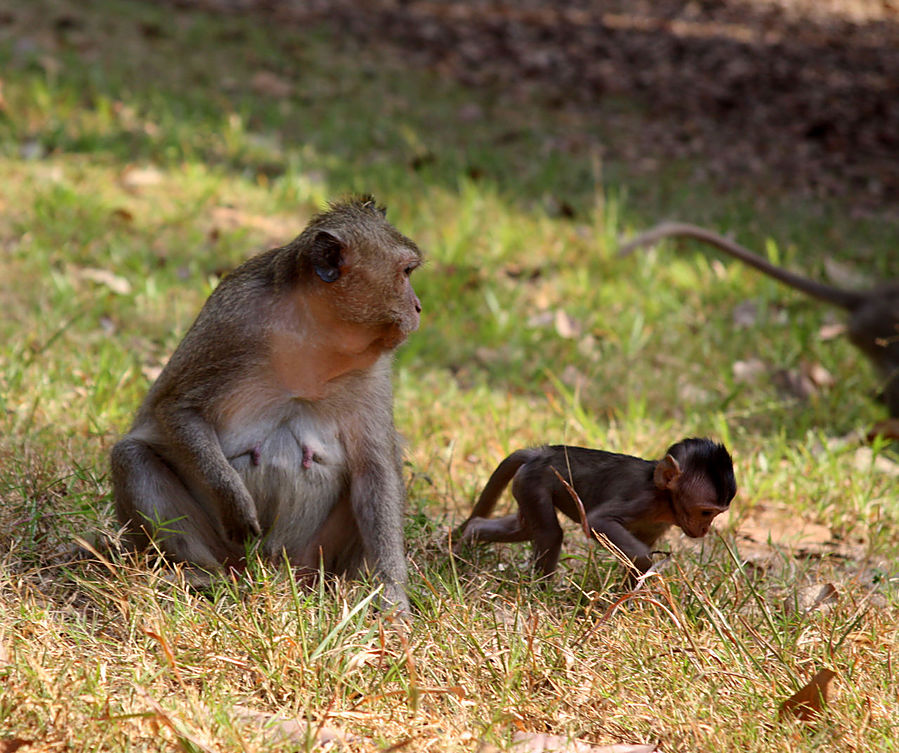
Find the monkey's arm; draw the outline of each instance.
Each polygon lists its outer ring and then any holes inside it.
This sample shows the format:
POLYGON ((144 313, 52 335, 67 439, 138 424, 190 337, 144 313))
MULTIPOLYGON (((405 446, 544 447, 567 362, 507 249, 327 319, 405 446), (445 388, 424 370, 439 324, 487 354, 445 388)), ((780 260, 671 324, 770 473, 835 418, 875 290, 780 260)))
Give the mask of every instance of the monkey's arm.
MULTIPOLYGON (((373 567, 376 575, 384 585, 384 605, 396 608, 400 614, 409 614, 409 604, 405 589, 407 575, 403 531, 403 518, 405 503, 405 488, 402 480, 400 451, 398 446, 383 446, 373 437, 369 437, 360 450, 364 456, 350 465, 358 469, 350 478, 350 502, 362 541, 366 561, 373 567)), ((390 436, 390 445, 395 444, 390 436)))
POLYGON ((237 542, 242 542, 250 536, 259 536, 261 532, 254 501, 239 475, 226 459, 214 427, 195 409, 178 406, 176 401, 159 401, 154 414, 174 455, 172 459, 179 468, 194 469, 190 480, 197 482, 216 504, 224 532, 228 539, 237 542))
POLYGON ((632 533, 618 520, 599 513, 595 509, 587 516, 589 526, 598 534, 602 534, 631 560, 640 573, 645 573, 652 565, 651 548, 632 533))

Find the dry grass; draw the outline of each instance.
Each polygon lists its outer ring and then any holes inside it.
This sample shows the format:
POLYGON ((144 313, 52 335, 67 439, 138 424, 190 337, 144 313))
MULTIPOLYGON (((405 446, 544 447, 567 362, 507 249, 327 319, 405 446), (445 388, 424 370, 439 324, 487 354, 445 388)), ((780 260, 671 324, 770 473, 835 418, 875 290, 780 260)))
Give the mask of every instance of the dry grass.
POLYGON ((895 446, 866 446, 858 437, 883 411, 869 398, 877 379, 847 342, 818 336, 834 314, 744 269, 689 250, 660 249, 626 261, 614 258, 616 236, 664 215, 699 216, 760 248, 768 237, 786 240, 775 251, 791 265, 823 277, 821 249, 870 280, 896 275, 897 228, 885 217, 853 218, 838 205, 805 205, 775 193, 720 196, 703 182, 683 188, 678 172, 627 181, 626 165, 611 165, 607 181, 589 153, 540 151, 566 134, 549 111, 522 113, 496 93, 462 90, 429 73, 409 74, 391 53, 353 46, 330 28, 293 29, 120 0, 40 0, 2 13, 0 144, 0 738, 0 750, 305 750, 321 728, 343 736, 346 750, 474 751, 482 740, 509 749, 512 732, 549 733, 600 745, 647 742, 664 751, 896 751, 899 702, 892 658, 899 647, 897 583, 899 500, 895 446), (424 325, 397 357, 396 419, 407 440, 408 542, 415 621, 401 630, 371 608, 372 584, 324 581, 310 591, 296 586, 288 572, 256 567, 244 578, 197 590, 152 558, 71 561, 75 537, 114 536, 106 452, 224 268, 293 234, 327 197, 367 187, 386 200, 395 223, 428 250, 430 263, 416 275, 425 310, 424 325), (732 448, 740 490, 730 517, 703 543, 670 536, 671 556, 632 598, 622 598, 623 571, 614 557, 569 527, 561 570, 549 585, 531 581, 526 546, 485 547, 449 557, 449 534, 498 460, 517 446, 561 441, 653 456, 683 435, 715 435, 732 448), (824 712, 810 723, 778 718, 778 707, 823 667, 836 671, 824 712), (805 362, 824 364, 836 379, 804 400, 779 392, 771 373, 805 362), (766 370, 754 381, 739 381, 733 363, 758 357, 766 370), (289 96, 275 96, 253 76, 264 69, 292 86, 289 96), (734 311, 748 300, 757 312, 750 328, 733 325, 734 311), (514 118, 528 121, 525 141, 502 140, 514 118), (473 98, 492 116, 460 122, 473 98), (570 196, 578 216, 559 216, 558 197, 570 196))

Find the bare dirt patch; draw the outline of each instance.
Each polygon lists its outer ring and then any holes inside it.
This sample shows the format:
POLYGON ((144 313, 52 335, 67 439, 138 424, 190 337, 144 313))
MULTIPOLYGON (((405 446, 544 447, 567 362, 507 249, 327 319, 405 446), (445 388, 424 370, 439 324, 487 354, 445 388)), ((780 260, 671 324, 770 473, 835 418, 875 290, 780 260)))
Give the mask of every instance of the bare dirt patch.
POLYGON ((899 201, 899 4, 892 0, 707 0, 686 2, 674 0, 543 1, 453 0, 327 0, 183 0, 178 4, 230 12, 265 12, 291 24, 318 20, 367 43, 400 47, 410 65, 430 68, 474 87, 494 87, 525 104, 537 101, 560 110, 574 110, 603 131, 602 148, 611 157, 654 170, 661 159, 698 158, 706 164, 708 173, 728 185, 748 179, 774 180, 779 186, 807 193, 840 197, 860 208, 899 201))

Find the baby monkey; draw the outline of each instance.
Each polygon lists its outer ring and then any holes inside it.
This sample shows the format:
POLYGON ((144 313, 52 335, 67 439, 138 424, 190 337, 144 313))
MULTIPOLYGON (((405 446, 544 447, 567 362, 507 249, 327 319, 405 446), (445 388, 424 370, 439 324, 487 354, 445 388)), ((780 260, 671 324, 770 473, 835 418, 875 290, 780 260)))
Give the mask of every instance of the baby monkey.
POLYGON ((563 478, 582 500, 587 529, 603 535, 629 558, 641 574, 652 566, 651 554, 655 543, 673 523, 693 538, 705 537, 715 516, 727 510, 737 490, 731 457, 724 446, 705 438, 686 438, 671 446, 661 460, 655 461, 594 449, 561 445, 519 450, 506 457, 492 474, 469 517, 460 530, 460 541, 533 542, 535 570, 546 577, 556 570, 564 534, 556 514, 556 508, 576 522, 583 522, 580 510, 563 478), (519 512, 496 519, 488 519, 503 490, 510 481, 519 512))

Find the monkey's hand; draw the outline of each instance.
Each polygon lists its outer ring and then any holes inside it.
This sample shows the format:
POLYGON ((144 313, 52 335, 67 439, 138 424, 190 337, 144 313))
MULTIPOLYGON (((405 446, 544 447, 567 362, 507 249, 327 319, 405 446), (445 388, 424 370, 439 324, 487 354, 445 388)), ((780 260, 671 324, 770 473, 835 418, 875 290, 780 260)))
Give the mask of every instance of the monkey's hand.
POLYGON ((233 542, 241 543, 252 537, 259 537, 261 533, 254 502, 247 492, 242 495, 238 495, 221 505, 220 512, 222 526, 227 539, 233 542))
POLYGON ((403 586, 395 583, 385 583, 379 603, 379 606, 382 611, 396 618, 407 622, 412 619, 412 615, 409 602, 408 597, 403 586))
POLYGON ((253 536, 259 536, 261 532, 254 501, 238 473, 226 459, 214 428, 196 409, 179 407, 177 398, 160 401, 156 408, 155 415, 168 436, 173 450, 177 453, 179 462, 204 484, 210 496, 218 508, 218 514, 226 539, 240 544, 253 536))

